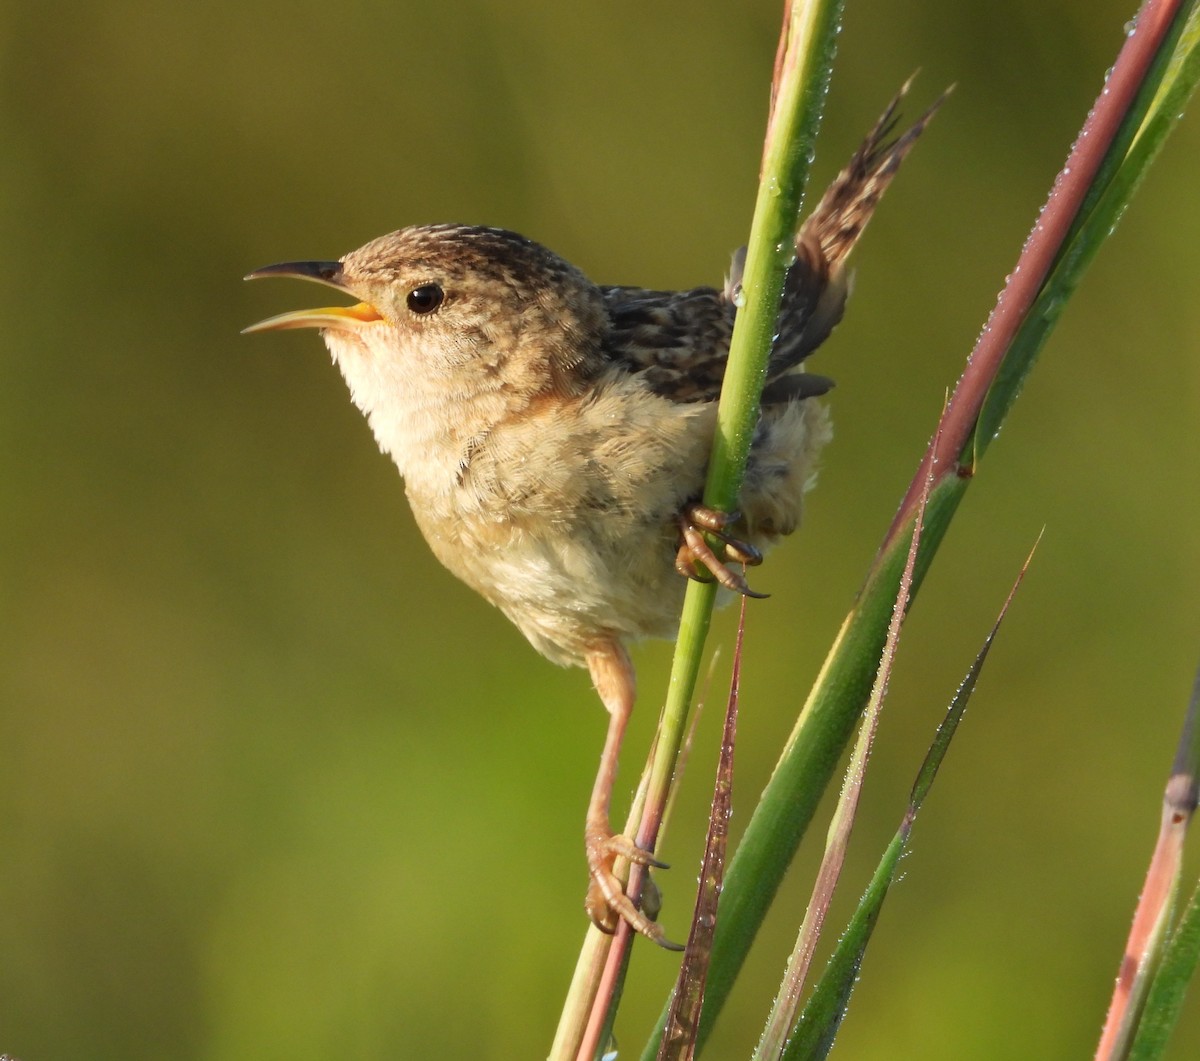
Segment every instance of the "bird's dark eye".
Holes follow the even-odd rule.
[[[444,299],[444,292],[439,285],[431,283],[419,286],[410,291],[407,297],[407,306],[412,312],[423,315],[435,311],[442,303]]]

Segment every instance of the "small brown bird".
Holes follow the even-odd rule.
[[[814,399],[833,384],[803,371],[803,362],[840,320],[850,284],[844,264],[881,196],[939,104],[899,138],[891,140],[900,93],[796,235],[796,261],[788,272],[758,425],[737,513],[727,516],[699,506],[740,287],[741,253],[723,290],[705,287],[679,292],[599,286],[550,250],[506,230],[458,225],[415,226],[380,237],[337,261],[292,262],[259,269],[248,277],[287,276],[318,281],[361,300],[352,305],[291,312],[265,320],[246,331],[318,328],[383,451],[392,457],[405,482],[414,517],[439,561],[509,617],[541,653],[560,665],[586,665],[611,719],[586,818],[585,843],[590,875],[589,914],[610,931],[619,917],[661,944],[663,931],[629,900],[612,868],[617,855],[652,866],[661,864],[610,827],[609,810],[620,745],[635,698],[635,677],[625,645],[636,638],[675,636],[684,584],[679,575],[717,579],[729,589],[749,593],[743,577],[721,562],[756,563],[762,550],[797,528],[818,453],[831,434],[826,409]],[[716,556],[702,531],[721,543]]]

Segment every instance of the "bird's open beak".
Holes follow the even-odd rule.
[[[382,319],[380,313],[371,305],[361,302],[352,305],[328,307],[290,312],[274,316],[243,329],[243,334],[267,331],[303,328],[353,328]],[[274,264],[254,271],[246,276],[247,280],[278,276],[309,280],[327,285],[341,291],[350,293],[344,281],[341,262],[309,261]]]

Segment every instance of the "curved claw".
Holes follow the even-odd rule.
[[[665,949],[677,951],[684,949],[682,945],[670,941],[660,926],[634,904],[624,891],[623,884],[614,872],[614,862],[617,856],[647,867],[666,868],[668,867],[623,834],[589,833],[586,843],[590,880],[585,907],[590,918],[600,930],[609,934],[614,932],[620,919],[626,921],[635,930]]]
[[[762,554],[752,545],[726,534],[724,529],[738,519],[737,513],[723,513],[696,503],[686,507],[679,517],[680,530],[683,541],[677,553],[675,565],[678,572],[686,577],[699,581],[715,580],[727,589],[752,598],[762,599],[768,596],[752,590],[743,576],[729,569],[717,556],[707,541],[700,528],[722,541],[726,558],[747,565],[755,565],[762,562]],[[711,579],[705,577],[704,572],[711,574]]]
[[[763,554],[751,544],[726,533],[727,528],[735,524],[741,517],[739,512],[725,512],[694,502],[684,508],[681,518],[711,534],[722,542],[725,548],[726,558],[751,566],[762,564]]]

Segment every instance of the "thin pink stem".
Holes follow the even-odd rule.
[[[971,475],[973,467],[958,464],[1002,361],[1041,290],[1084,199],[1179,10],[1182,0],[1146,0],[1137,16],[1135,30],[1128,36],[1071,152],[975,346],[943,416],[941,424],[909,486],[884,541],[885,549],[909,520],[931,471],[938,480],[945,474]]]

